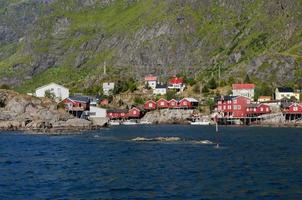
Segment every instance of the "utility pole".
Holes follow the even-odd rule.
[[[106,75],[107,74],[106,65],[106,61],[104,61],[103,70],[103,74]]]

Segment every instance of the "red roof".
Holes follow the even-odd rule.
[[[249,89],[254,89],[255,88],[255,84],[233,84],[232,87],[234,90]]]
[[[149,76],[145,76],[145,81],[156,81],[157,79],[157,77],[152,75],[147,75]]]
[[[182,84],[183,83],[183,79],[182,78],[174,77],[170,79],[169,82],[171,84]]]

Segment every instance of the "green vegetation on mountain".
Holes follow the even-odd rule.
[[[298,0],[280,0],[266,1],[262,0],[248,1],[241,0],[237,1],[220,0],[215,1],[175,0],[171,1],[165,0],[67,0],[63,1],[57,0],[0,0],[0,84],[8,85],[22,92],[30,92],[36,87],[52,81],[64,84],[74,91],[97,91],[103,80],[124,80],[132,78],[138,81],[146,74],[151,73],[159,75],[161,79],[177,74],[185,74],[192,85],[198,82],[204,83],[202,90],[206,92],[209,88],[213,88],[224,83],[241,82],[245,80],[247,73],[250,81],[266,87],[272,88],[278,85],[287,85],[298,87],[302,86],[302,2]],[[106,61],[107,73],[103,75],[103,67]],[[220,69],[221,81],[212,77],[217,77]],[[135,83],[128,87],[135,89]]]

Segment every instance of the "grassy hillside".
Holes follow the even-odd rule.
[[[27,92],[40,85],[53,81],[66,84],[74,90],[83,90],[99,83],[104,79],[126,77],[133,77],[137,78],[148,73],[158,73],[162,78],[178,73],[184,73],[195,77],[200,80],[208,80],[212,75],[217,76],[219,66],[222,71],[222,77],[227,82],[230,78],[240,82],[248,73],[252,80],[260,84],[266,81],[273,85],[290,85],[297,86],[302,80],[301,76],[302,72],[302,28],[302,4],[300,0],[292,1],[223,1],[162,1],[158,0],[130,1],[118,0],[107,3],[103,1],[68,0],[64,1],[53,0],[46,4],[36,1],[7,1],[1,0],[3,7],[0,11],[0,18],[8,13],[10,17],[0,20],[8,30],[13,30],[16,34],[16,38],[11,39],[7,37],[0,38],[0,84],[6,83],[15,86],[20,92]],[[27,14],[29,10],[34,10],[37,16],[37,20],[25,27],[23,32],[18,29],[20,22],[35,14]],[[105,60],[108,68],[108,76],[102,76],[102,67]],[[14,17],[21,8],[25,17]],[[11,26],[8,20],[16,20],[15,27]],[[9,31],[3,32],[8,35]]]

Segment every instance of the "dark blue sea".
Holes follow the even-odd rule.
[[[173,200],[230,199],[302,199],[302,129],[286,128],[220,127],[220,137],[216,137],[214,127],[188,126],[174,125],[168,126],[121,126],[80,134],[58,136],[38,135],[32,135],[16,132],[0,132],[0,199],[24,200],[47,199],[109,199],[135,199],[139,200],[150,199],[160,200],[165,199]],[[179,137],[180,141],[165,142],[155,141],[131,141],[137,137],[153,138],[160,137]],[[214,144],[203,144],[197,141],[208,140]],[[216,141],[220,141],[220,148],[215,148]]]

